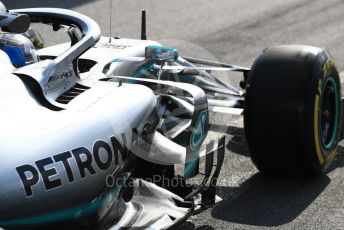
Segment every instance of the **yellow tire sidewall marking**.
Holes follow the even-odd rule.
[[[319,102],[322,92],[322,81],[320,78],[318,82],[317,92],[315,97],[314,116],[314,132],[315,144],[317,156],[321,165],[321,166],[328,165],[334,158],[335,157],[337,148],[330,152],[326,158],[325,160],[324,157],[322,153],[319,134],[319,121],[318,123],[319,115]],[[325,78],[326,77],[328,72],[332,67],[336,69],[336,65],[334,60],[332,59],[328,59],[324,65],[323,68],[323,78]]]
[[[316,95],[315,98],[314,116],[314,136],[316,151],[320,164],[323,166],[325,162],[324,158],[321,151],[320,142],[319,134],[318,130],[318,121],[319,111],[318,113],[319,105],[319,95]],[[321,80],[319,80],[319,84],[318,86],[322,84]]]

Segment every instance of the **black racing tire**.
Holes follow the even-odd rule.
[[[341,132],[341,89],[339,75],[334,60],[327,51],[319,48],[307,46],[286,45],[267,49],[260,54],[253,65],[247,81],[244,112],[244,123],[246,139],[252,160],[258,169],[264,173],[276,175],[314,175],[325,171],[334,159]]]

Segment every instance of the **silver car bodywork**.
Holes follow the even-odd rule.
[[[143,160],[151,164],[167,167],[177,165],[197,165],[201,156],[212,156],[207,162],[211,167],[215,150],[223,149],[223,142],[213,142],[205,147],[201,147],[208,130],[208,105],[206,95],[202,89],[194,85],[153,79],[139,79],[138,75],[147,70],[145,62],[129,62],[113,61],[126,57],[144,58],[146,46],[160,46],[158,42],[126,39],[111,39],[100,36],[100,29],[92,19],[72,11],[58,9],[40,8],[38,9],[19,9],[11,12],[29,15],[33,22],[67,26],[70,29],[78,28],[82,34],[78,41],[39,50],[40,62],[16,69],[10,63],[5,53],[1,52],[0,105],[0,143],[0,226],[7,228],[40,228],[57,223],[81,223],[82,228],[92,228],[96,225],[105,228],[117,229],[123,227],[132,227],[161,229],[172,226],[188,217],[199,203],[189,199],[196,197],[210,177],[210,172],[200,187],[195,189],[186,199],[142,178],[132,176],[136,168],[144,167],[136,163]],[[222,164],[220,156],[217,170],[212,178],[216,179]],[[172,116],[176,125],[171,128],[168,122]],[[112,62],[110,75],[104,69]],[[128,189],[123,189],[128,181],[132,182]],[[209,197],[216,197],[212,189]],[[79,70],[84,63],[86,71]],[[71,34],[76,36],[75,31],[69,30]],[[168,108],[172,103],[175,108]]]

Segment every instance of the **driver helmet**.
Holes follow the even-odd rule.
[[[45,47],[45,42],[41,34],[36,30],[30,27],[23,35],[29,39],[30,39],[36,49],[41,49]]]
[[[32,42],[26,37],[20,34],[5,33],[1,33],[0,36],[0,49],[4,51],[9,57],[12,63],[16,68],[25,66],[39,61],[38,55],[34,46]]]

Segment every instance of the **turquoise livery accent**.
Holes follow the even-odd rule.
[[[338,124],[339,116],[339,97],[336,83],[333,77],[328,77],[330,78],[327,78],[324,84],[322,95],[321,97],[320,108],[322,108],[323,101],[324,97],[324,92],[327,87],[333,88],[334,99],[335,103],[334,102],[335,111],[333,123],[333,127],[332,125],[328,125],[328,126],[327,130],[326,127],[324,128],[327,135],[324,134],[322,130],[322,119],[320,119],[320,123],[321,131],[320,133],[323,146],[326,149],[330,149],[333,145],[336,139],[337,133]],[[330,138],[327,138],[328,135],[330,135]],[[330,131],[330,133],[326,132]]]
[[[190,143],[190,147],[192,151],[197,151],[195,150],[199,149],[201,143],[205,136],[205,129],[206,121],[208,113],[207,110],[205,110],[200,113],[200,114],[197,122],[192,133]]]

